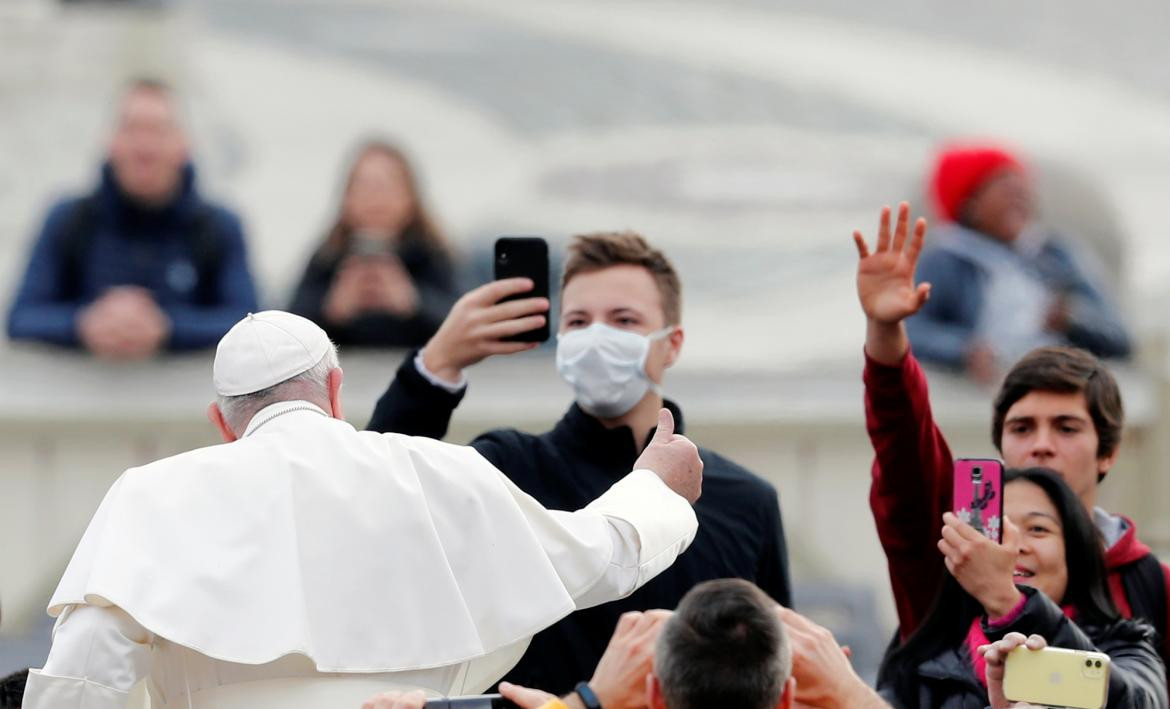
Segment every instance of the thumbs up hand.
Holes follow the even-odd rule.
[[[662,408],[659,413],[658,427],[651,441],[635,463],[634,469],[649,469],[660,477],[669,488],[693,504],[699,497],[701,493],[703,463],[699,456],[697,447],[686,437],[674,433],[674,421],[669,409]]]

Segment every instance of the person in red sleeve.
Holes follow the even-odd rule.
[[[911,233],[908,204],[901,203],[892,233],[890,207],[883,208],[876,246],[872,253],[860,231],[853,234],[859,254],[857,285],[861,305],[867,317],[864,381],[867,428],[875,453],[870,501],[879,537],[886,554],[898,614],[900,639],[908,638],[928,614],[945,573],[943,559],[935,547],[942,514],[951,509],[953,457],[946,440],[933,419],[926,377],[911,351],[903,321],[921,309],[930,295],[930,283],[915,283],[915,270],[926,229],[925,219],[918,219]],[[991,436],[1008,467],[1048,467],[1059,473],[1086,506],[1104,541],[1110,590],[1123,616],[1143,618],[1159,632],[1158,645],[1164,661],[1170,658],[1170,589],[1170,567],[1160,562],[1139,539],[1132,520],[1097,507],[1097,489],[1117,460],[1123,424],[1123,406],[1116,380],[1098,359],[1086,351],[1068,347],[1044,347],[1029,352],[1011,368],[995,398]]]

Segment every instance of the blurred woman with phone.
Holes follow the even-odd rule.
[[[1113,661],[1108,690],[1108,707],[1167,708],[1165,670],[1155,646],[1153,630],[1142,622],[1122,619],[1110,595],[1099,534],[1077,496],[1054,472],[1043,468],[1011,469],[1004,472],[1004,543],[997,543],[950,513],[945,513],[939,546],[949,572],[930,615],[908,639],[889,648],[878,677],[878,693],[897,707],[985,707],[988,700],[986,666],[979,648],[1012,632],[1043,636],[1050,646],[1106,653]]]
[[[290,310],[318,323],[337,344],[382,347],[418,347],[433,335],[458,295],[451,251],[421,202],[414,172],[402,151],[387,142],[374,140],[363,143],[348,173],[338,215],[326,238],[312,257],[295,292]]]

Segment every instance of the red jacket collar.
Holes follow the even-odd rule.
[[[1126,522],[1127,528],[1119,540],[1106,550],[1105,560],[1107,569],[1111,571],[1117,568],[1136,561],[1150,553],[1150,548],[1138,539],[1136,535],[1136,526],[1133,521],[1122,515],[1122,519]]]

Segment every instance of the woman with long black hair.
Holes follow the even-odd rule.
[[[370,140],[360,147],[347,176],[337,219],[309,263],[296,290],[290,310],[319,324],[340,345],[400,347],[421,346],[432,336],[458,296],[451,250],[423,205],[414,172],[402,150],[381,140]]]
[[[1167,705],[1165,670],[1155,647],[1153,630],[1143,623],[1121,618],[1108,590],[1099,534],[1076,496],[1056,474],[1042,467],[1004,472],[1004,544],[997,544],[947,512],[940,545],[949,571],[929,618],[902,644],[890,648],[878,676],[878,692],[896,707],[931,709],[984,708],[988,702],[986,670],[979,648],[1012,632],[1041,635],[1050,646],[1104,652],[1112,658],[1108,707],[1165,709]]]

